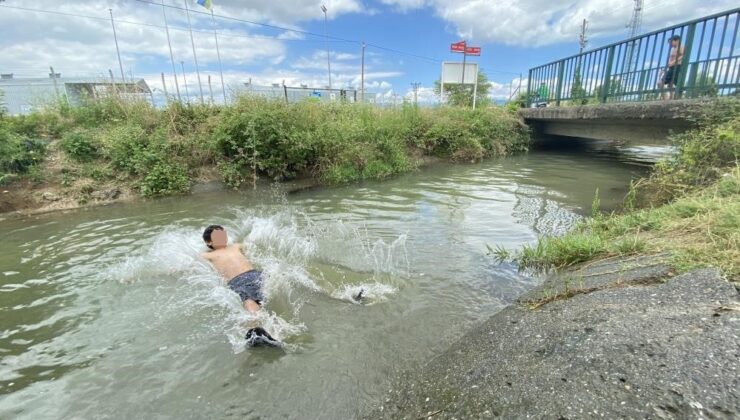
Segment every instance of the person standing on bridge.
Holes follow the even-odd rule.
[[[671,47],[669,52],[668,65],[664,71],[658,83],[658,88],[661,89],[661,95],[664,100],[669,100],[675,98],[675,85],[679,75],[684,53],[684,47],[681,43],[681,39],[679,35],[675,35],[670,38],[669,42]],[[667,91],[662,90],[667,87]]]

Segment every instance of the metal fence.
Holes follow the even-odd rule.
[[[687,98],[738,95],[740,84],[740,47],[737,43],[740,18],[740,7],[642,35],[546,64],[529,70],[527,97],[528,105],[545,103],[555,105],[657,100],[671,95],[675,98]],[[680,44],[684,49],[683,59],[671,84],[658,85],[666,73],[671,48],[670,39],[676,35],[680,37]]]
[[[375,103],[376,99],[375,93],[365,92],[364,94],[360,91],[350,88],[344,89],[316,88],[305,86],[296,87],[277,84],[270,86],[259,86],[248,83],[244,83],[243,87],[237,90],[238,93],[246,93],[252,95],[257,95],[275,99],[283,100],[289,103],[298,102],[308,100],[319,102],[333,102],[340,101],[354,103],[358,103],[363,101],[363,96],[366,103]]]

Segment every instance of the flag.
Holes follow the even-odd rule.
[[[213,9],[212,8],[212,0],[196,0],[197,4],[198,4],[204,7],[209,10]]]

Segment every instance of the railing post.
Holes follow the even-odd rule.
[[[532,103],[532,97],[531,93],[532,83],[532,75],[533,69],[530,69],[528,73],[528,78],[526,102],[528,108],[531,107]]]
[[[696,27],[696,23],[691,23],[689,26],[684,46],[684,52],[675,89],[674,97],[678,99],[682,97],[686,79],[691,67],[691,53]],[[694,88],[694,83],[690,78],[690,88]]]
[[[564,74],[563,75],[564,70],[565,60],[561,60],[558,67],[558,71],[556,91],[556,106],[560,106],[561,97],[563,80]]]
[[[605,70],[604,78],[602,84],[602,92],[600,92],[600,97],[599,99],[600,103],[606,103],[608,96],[610,87],[612,70],[615,48],[615,46],[611,46],[608,51],[607,62]]]

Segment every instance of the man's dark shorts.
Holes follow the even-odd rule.
[[[667,85],[670,84],[674,84],[677,82],[680,69],[680,65],[675,65],[670,67],[664,72],[663,79],[662,78],[663,83]]]
[[[263,298],[261,290],[262,282],[262,273],[257,270],[251,270],[236,276],[228,282],[228,287],[239,295],[242,301],[242,302],[250,299],[261,305]]]

